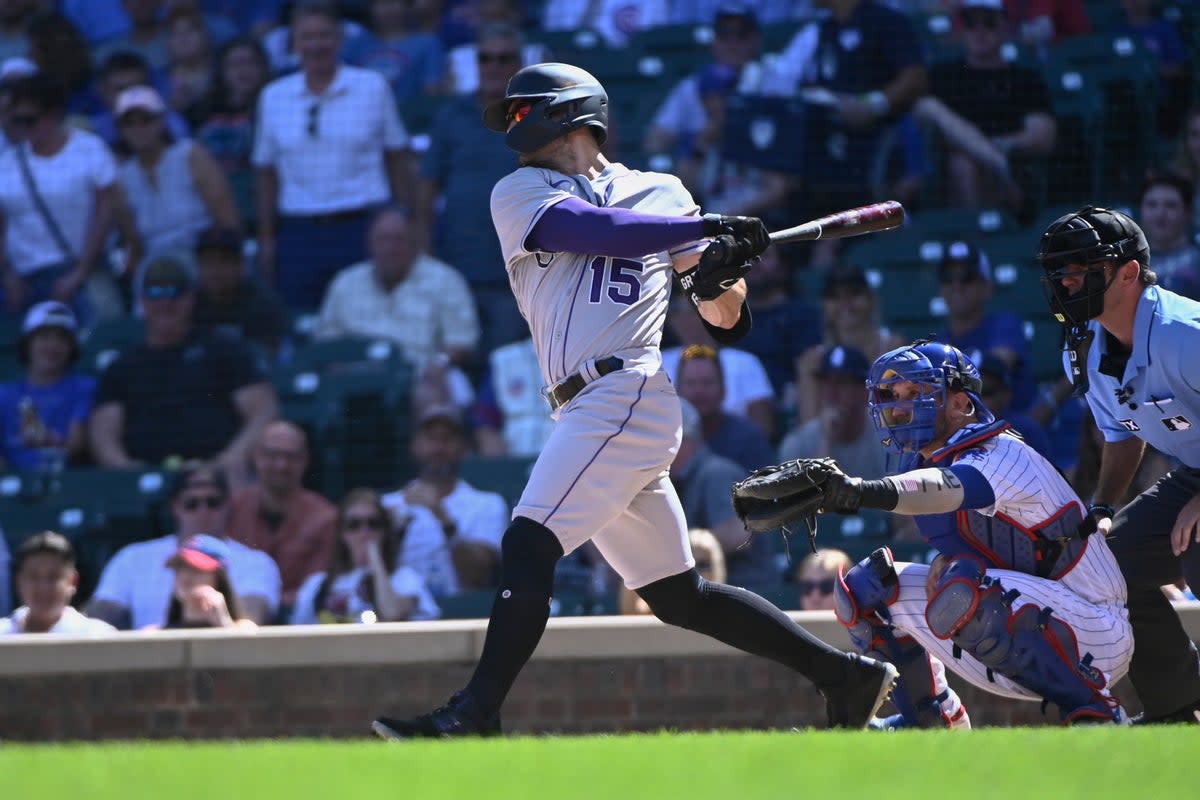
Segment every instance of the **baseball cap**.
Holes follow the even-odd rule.
[[[959,6],[960,10],[979,9],[992,10],[1003,13],[1004,11],[1004,5],[1003,0],[960,0]]]
[[[194,462],[190,462],[174,473],[168,492],[168,496],[172,501],[187,489],[204,488],[215,488],[228,498],[229,492],[229,486],[227,477],[223,469],[213,465]]]
[[[22,336],[29,335],[39,328],[54,327],[65,330],[75,337],[78,331],[78,324],[74,313],[66,304],[56,301],[43,301],[32,306],[26,314],[22,324]]]
[[[826,275],[822,290],[822,295],[829,295],[837,288],[849,288],[867,292],[871,287],[865,271],[862,267],[851,264],[836,264],[830,268]]]
[[[20,78],[27,77],[36,74],[38,71],[36,64],[28,58],[18,56],[5,59],[0,65],[0,82],[5,82],[14,81]]]
[[[204,572],[212,572],[222,568],[227,568],[230,558],[230,550],[226,543],[217,537],[205,534],[196,534],[187,538],[180,544],[179,549],[166,561],[166,566],[173,568],[185,565]]]
[[[866,355],[856,348],[841,346],[835,346],[826,351],[816,371],[818,377],[844,376],[861,381],[865,381],[870,367],[870,363]]]
[[[754,28],[759,28],[759,21],[754,7],[748,3],[728,0],[719,4],[714,14],[714,25],[718,24],[725,19],[741,19]]]
[[[462,413],[457,407],[450,404],[434,404],[422,410],[418,417],[417,426],[423,427],[434,422],[447,422],[460,430],[464,428],[464,422]]]
[[[195,286],[195,276],[190,262],[180,255],[172,253],[162,253],[152,257],[144,264],[139,285],[139,292],[143,297],[158,298],[167,298],[176,297],[189,291]]]
[[[201,233],[196,242],[194,250],[197,254],[207,251],[220,252],[241,255],[243,251],[243,240],[237,231],[223,226],[212,226]]]
[[[160,94],[154,89],[148,86],[135,86],[122,91],[117,97],[114,114],[118,118],[131,111],[139,110],[155,114],[161,114],[165,112],[166,106]]]
[[[992,282],[992,273],[989,261],[986,254],[973,244],[962,240],[951,242],[945,249],[938,274],[939,280],[943,282],[948,278],[952,268],[959,266],[964,267],[966,278],[981,278],[988,282]]]

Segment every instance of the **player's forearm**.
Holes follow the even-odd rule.
[[[556,204],[545,211],[526,239],[526,249],[547,252],[580,252],[620,258],[641,258],[647,254],[666,251],[681,244],[704,238],[702,217],[685,217],[645,214],[622,208],[597,207],[573,196]]]
[[[744,279],[739,281],[728,290],[713,300],[701,301],[697,307],[700,317],[713,326],[730,330],[738,323],[747,294],[747,287]]]
[[[978,471],[970,467],[957,466],[946,468],[924,468],[873,481],[862,481],[860,485],[862,494],[861,507],[881,509],[904,515],[921,515],[953,512],[963,508],[979,508],[991,505],[996,501],[991,487]]]
[[[1146,444],[1135,436],[1117,442],[1105,442],[1102,449],[1100,468],[1095,491],[1091,500],[1092,503],[1117,506],[1124,497],[1141,462]]]

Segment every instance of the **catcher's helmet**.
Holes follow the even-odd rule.
[[[1144,232],[1130,217],[1119,211],[1090,206],[1086,206],[1078,211],[1064,215],[1050,224],[1041,237],[1037,258],[1044,271],[1043,290],[1051,311],[1061,323],[1071,328],[1079,328],[1103,312],[1104,294],[1116,274],[1106,280],[1103,267],[1110,262],[1121,264],[1136,259],[1144,270],[1150,266],[1150,250]],[[1061,282],[1071,265],[1084,267],[1082,288],[1073,295]]]
[[[596,77],[579,67],[562,63],[540,63],[520,69],[509,81],[504,99],[492,103],[485,109],[483,119],[487,128],[499,132],[507,132],[505,140],[508,147],[519,153],[531,153],[569,132],[585,126],[594,128],[598,143],[603,144],[607,136],[608,118],[608,96]],[[518,106],[513,101],[528,101]],[[509,130],[510,120],[517,121]]]
[[[919,341],[885,353],[876,360],[870,369],[866,383],[869,395],[869,408],[875,428],[886,437],[880,441],[896,453],[909,457],[905,461],[915,461],[917,452],[934,438],[937,413],[944,405],[948,391],[963,391],[969,395],[976,408],[977,421],[990,423],[995,418],[980,400],[982,380],[977,366],[957,348],[944,343]],[[893,389],[900,382],[910,382],[916,385],[918,393],[915,397],[899,397]]]

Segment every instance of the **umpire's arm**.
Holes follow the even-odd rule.
[[[1091,502],[1095,504],[1118,506],[1125,495],[1141,463],[1145,448],[1144,441],[1134,436],[1116,441],[1105,441],[1101,451],[1101,460],[1097,484]]]

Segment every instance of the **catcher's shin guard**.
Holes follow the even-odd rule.
[[[901,714],[901,721],[892,727],[969,727],[966,711],[946,682],[944,670],[932,661],[923,647],[911,637],[898,635],[890,623],[887,608],[899,596],[899,582],[890,550],[884,546],[840,576],[835,585],[835,612],[840,622],[847,628],[854,646],[864,655],[894,664],[901,675],[892,691],[892,700]]]
[[[1052,609],[1026,605],[1013,613],[1013,603],[1020,594],[1016,590],[1006,591],[999,582],[987,576],[984,564],[974,557],[964,556],[952,560],[943,573],[926,608],[926,619],[933,634],[942,639],[949,639],[992,671],[1005,676],[1057,705],[1064,722],[1094,721],[1121,722],[1119,707],[1105,689],[1106,682],[1102,672],[1090,666],[1091,655],[1080,657],[1074,632],[1066,622],[1054,616]]]

